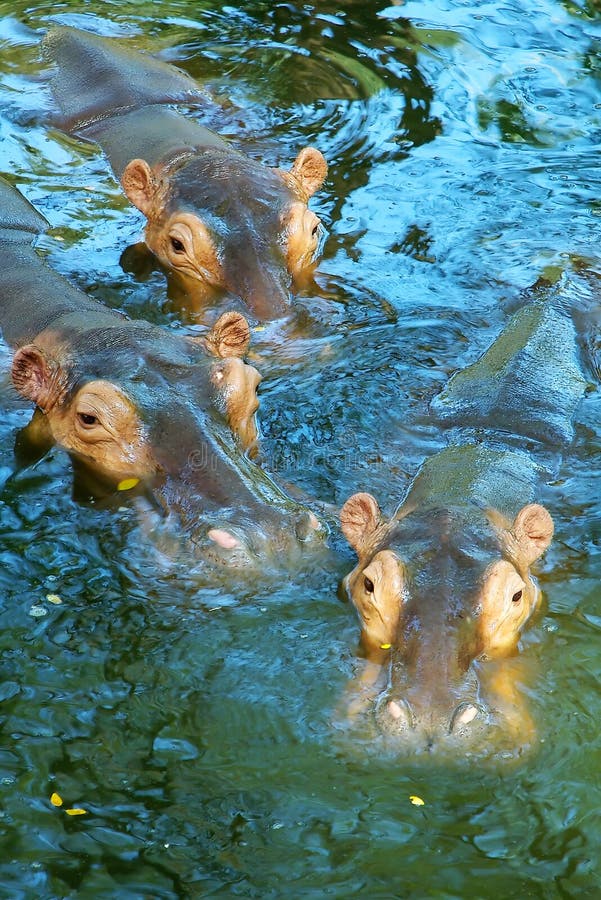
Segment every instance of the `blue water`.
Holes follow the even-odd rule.
[[[544,498],[556,522],[556,537],[538,572],[548,606],[522,648],[540,741],[532,756],[509,764],[419,763],[378,750],[368,727],[350,735],[337,725],[341,697],[356,668],[357,624],[352,610],[337,599],[337,582],[353,563],[352,553],[334,532],[330,552],[282,582],[234,583],[225,573],[195,578],[163,565],[131,509],[109,510],[72,500],[73,475],[68,457],[56,449],[33,467],[18,470],[13,453],[15,434],[32,412],[9,387],[9,351],[0,352],[0,898],[357,897],[373,898],[596,897],[601,873],[601,796],[598,784],[601,656],[599,394],[595,378],[577,416],[576,440]],[[224,7],[213,2],[25,3],[0,3],[0,167],[52,223],[37,246],[52,266],[106,304],[177,329],[198,321],[167,298],[161,272],[138,280],[119,265],[121,251],[141,238],[142,218],[125,200],[98,149],[62,135],[43,121],[51,105],[37,43],[54,21],[88,28],[174,62],[235,105],[226,131],[236,146],[269,163],[289,164],[303,144],[316,143],[331,164],[328,183],[311,204],[330,230],[315,286],[298,297],[296,329],[270,326],[253,334],[254,360],[263,373],[260,413],[263,453],[280,480],[336,505],[357,490],[371,490],[390,513],[422,460],[445,443],[427,421],[427,404],[453,371],[477,359],[539,276],[560,272],[577,256],[599,272],[601,170],[599,166],[601,13],[595,3],[512,0],[501,5],[453,2],[274,4],[250,1]],[[69,817],[66,807],[83,807],[87,814]]]

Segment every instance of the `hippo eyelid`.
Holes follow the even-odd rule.
[[[82,412],[78,412],[77,414],[80,424],[85,428],[92,428],[99,424],[99,420],[97,416],[91,413]]]

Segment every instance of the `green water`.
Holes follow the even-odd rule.
[[[18,470],[13,455],[15,434],[31,413],[8,387],[8,350],[0,349],[0,898],[379,898],[598,897],[601,889],[601,658],[599,392],[593,387],[578,412],[576,440],[544,498],[556,521],[556,538],[539,571],[549,607],[523,649],[534,674],[529,692],[541,739],[534,755],[511,765],[413,761],[379,751],[367,729],[351,735],[337,727],[337,707],[356,666],[357,625],[352,611],[337,599],[337,582],[353,560],[336,534],[330,552],[276,587],[270,579],[235,585],[225,574],[194,578],[161,563],[129,509],[109,511],[72,500],[73,475],[67,456],[55,450],[34,467]],[[271,163],[289,163],[305,143],[317,144],[331,164],[328,183],[312,204],[330,228],[316,287],[297,299],[301,323],[293,335],[270,326],[252,339],[262,372],[261,421],[264,454],[281,479],[337,505],[356,490],[371,490],[389,513],[422,460],[445,442],[426,420],[427,403],[454,370],[476,359],[538,276],[576,254],[600,268],[601,11],[597,3],[512,0],[502,4],[431,0],[387,6],[383,0],[309,4],[241,2],[236,6],[178,0],[0,4],[0,168],[50,220],[53,229],[38,244],[52,265],[102,302],[171,327],[182,327],[183,315],[167,301],[160,272],[139,281],[119,267],[119,252],[141,237],[141,217],[121,195],[100,152],[42,124],[50,103],[37,43],[50,22],[77,25],[108,36],[130,36],[133,45],[175,62],[235,104],[227,131],[238,147]],[[68,817],[65,807],[85,807],[87,815]],[[62,809],[49,803],[55,790],[65,801]]]

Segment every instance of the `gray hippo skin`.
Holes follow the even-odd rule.
[[[88,297],[44,264],[31,245],[48,224],[16,190],[0,179],[0,329],[5,340],[13,347],[12,382],[19,393],[38,407],[31,426],[33,441],[43,448],[55,442],[70,453],[72,458],[114,485],[138,482],[159,509],[177,514],[196,545],[206,546],[227,562],[246,562],[273,544],[277,550],[292,535],[294,541],[312,536],[320,527],[313,514],[288,499],[248,457],[255,444],[258,372],[241,360],[249,342],[249,327],[240,313],[225,313],[203,338],[188,338],[144,321],[132,321]]]
[[[430,406],[435,421],[448,430],[451,445],[426,461],[391,519],[385,520],[374,497],[362,492],[351,497],[340,512],[343,531],[359,561],[343,583],[361,621],[363,652],[368,661],[363,689],[371,700],[387,676],[390,681],[376,703],[376,719],[383,732],[410,752],[461,747],[488,753],[500,741],[522,750],[534,740],[535,728],[515,682],[521,677],[517,653],[520,633],[539,605],[539,594],[529,570],[550,544],[554,528],[549,511],[534,501],[542,481],[573,436],[572,418],[587,385],[579,364],[575,328],[569,310],[569,281],[547,289],[515,315],[486,353],[474,364],[454,376]]]
[[[214,132],[166,107],[166,103],[194,104],[209,107],[210,101],[190,78],[173,67],[122,47],[113,41],[67,27],[50,29],[43,42],[45,55],[58,65],[52,89],[64,116],[63,125],[70,132],[101,145],[129,200],[147,217],[146,242],[159,261],[179,279],[192,295],[210,294],[211,289],[225,290],[240,297],[258,319],[276,318],[289,312],[291,286],[313,268],[322,242],[323,229],[317,216],[306,207],[309,199],[325,180],[327,167],[321,152],[308,146],[301,150],[290,170],[271,169],[236,151]]]

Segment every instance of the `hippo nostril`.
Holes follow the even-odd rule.
[[[390,701],[388,704],[388,711],[391,716],[395,719],[400,719],[403,715],[403,711],[399,705],[396,701]]]
[[[402,729],[414,727],[413,717],[408,703],[404,700],[390,699],[384,702],[384,709],[389,722],[394,722],[395,726]]]
[[[318,519],[313,513],[309,512],[309,523],[311,528],[315,530],[317,530],[321,527],[320,523]]]
[[[322,526],[320,522],[312,512],[306,511],[298,518],[295,528],[295,532],[299,541],[304,542],[309,542],[315,539]]]
[[[213,541],[221,547],[227,549],[239,548],[241,545],[240,541],[232,534],[222,529],[211,529],[208,533],[209,539]]]
[[[450,722],[449,733],[455,732],[466,726],[473,721],[479,713],[478,707],[472,703],[461,703],[454,712]]]

